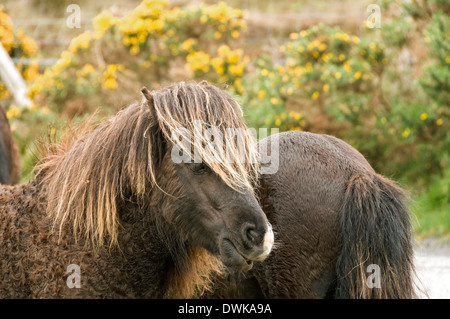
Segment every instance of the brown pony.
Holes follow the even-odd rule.
[[[19,159],[17,147],[14,142],[9,123],[4,111],[0,106],[0,184],[14,184],[18,183],[20,178]]]
[[[273,234],[266,217],[258,204],[253,188],[258,177],[258,154],[253,137],[246,129],[239,105],[225,92],[204,82],[198,84],[182,82],[154,92],[143,89],[144,101],[128,107],[109,120],[90,130],[90,125],[77,131],[76,136],[48,146],[46,155],[37,167],[36,177],[27,184],[15,187],[1,186],[0,194],[0,298],[92,298],[195,297],[209,287],[211,275],[224,269],[222,264],[239,269],[249,269],[255,260],[263,260],[270,252],[273,241]],[[191,157],[191,149],[210,144],[210,135],[201,133],[213,126],[224,136],[229,152],[243,154],[244,161],[227,162],[218,160],[224,149],[210,148],[200,159]],[[194,142],[184,134],[173,139],[174,131],[196,135]],[[243,128],[230,137],[226,133],[228,128]],[[174,151],[174,147],[184,137],[184,143]],[[239,150],[234,146],[233,141],[239,141]],[[181,153],[186,161],[177,161]]]
[[[376,173],[360,153],[343,141],[331,136],[292,131],[270,136],[259,143],[260,149],[271,150],[270,144],[277,143],[279,147],[279,165],[277,173],[261,175],[259,191],[260,202],[275,232],[275,249],[264,262],[256,264],[252,270],[246,273],[233,271],[216,279],[215,290],[204,297],[240,298],[416,298],[415,271],[413,261],[413,237],[409,211],[406,204],[407,197],[402,189],[390,180]]]

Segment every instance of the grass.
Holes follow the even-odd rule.
[[[450,240],[450,203],[438,205],[434,202],[430,200],[430,193],[427,192],[418,197],[417,201],[412,205],[411,209],[415,216],[413,220],[413,224],[416,236],[420,239],[430,237],[446,237]]]
[[[419,238],[430,237],[445,237],[450,238],[450,167],[448,167],[441,176],[433,178],[426,189],[419,195],[417,197],[411,208],[416,218],[414,221],[414,226],[416,234]]]

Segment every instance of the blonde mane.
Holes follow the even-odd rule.
[[[117,202],[120,198],[125,200],[132,194],[140,201],[158,186],[155,158],[155,154],[162,158],[161,141],[155,141],[155,132],[158,131],[164,138],[167,145],[173,145],[172,131],[182,128],[201,138],[191,142],[189,146],[200,147],[211,144],[210,136],[201,133],[193,123],[201,122],[207,127],[215,127],[227,138],[227,128],[241,128],[240,133],[230,137],[224,144],[227,148],[234,147],[231,152],[244,154],[244,160],[231,162],[221,160],[226,150],[210,146],[202,159],[226,184],[235,189],[253,189],[258,177],[258,155],[254,138],[247,129],[241,115],[241,109],[237,102],[225,92],[204,82],[198,84],[181,82],[158,91],[143,90],[146,100],[141,103],[133,104],[119,112],[109,120],[93,128],[89,123],[71,141],[49,145],[46,155],[35,170],[42,173],[42,184],[46,189],[48,206],[47,213],[54,221],[54,225],[61,233],[64,225],[71,227],[76,238],[81,236],[96,246],[103,246],[106,242],[112,247],[117,246],[119,223]]]

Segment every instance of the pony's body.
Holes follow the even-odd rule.
[[[120,249],[94,248],[90,243],[83,240],[76,241],[70,231],[60,236],[52,231],[52,221],[46,213],[46,198],[39,176],[28,184],[15,187],[3,186],[0,198],[0,236],[2,245],[0,245],[1,265],[0,272],[2,280],[0,286],[0,297],[5,298],[149,298],[171,297],[169,283],[183,278],[171,278],[179,275],[174,270],[176,262],[172,258],[165,242],[156,235],[155,225],[150,221],[144,223],[133,214],[137,207],[121,207],[128,212],[128,218],[122,220],[122,230],[119,236]],[[216,267],[214,258],[199,248],[196,255],[191,258],[185,274],[189,277],[190,267],[201,267],[207,273]],[[74,274],[73,269],[67,267],[72,264],[80,266],[80,287],[74,287],[70,275]],[[184,294],[180,290],[172,293]]]
[[[214,297],[239,298],[410,298],[415,296],[413,278],[414,273],[411,229],[409,211],[404,203],[405,193],[391,181],[377,174],[361,154],[348,144],[334,137],[303,132],[287,132],[278,135],[279,143],[279,170],[273,175],[261,175],[260,200],[262,207],[275,231],[276,247],[268,258],[246,274],[233,272],[228,277],[217,280]],[[372,264],[379,266],[379,287],[367,283],[374,270],[368,266]],[[273,136],[259,142],[263,144],[272,143]]]
[[[52,298],[75,297],[89,286],[83,284],[80,289],[69,289],[65,281],[69,274],[65,274],[67,267],[71,264],[76,264],[85,269],[89,268],[89,275],[84,279],[89,280],[91,275],[95,278],[100,275],[98,267],[95,263],[95,256],[89,256],[83,248],[83,243],[75,244],[67,235],[59,241],[58,236],[54,236],[51,231],[52,223],[46,213],[46,200],[42,193],[42,188],[38,178],[27,184],[15,187],[3,186],[0,197],[0,236],[2,244],[0,247],[1,261],[0,273],[2,277],[0,288],[0,297],[5,298]],[[96,297],[96,291],[92,290],[88,295],[92,297]],[[94,289],[104,289],[105,285],[99,284]]]

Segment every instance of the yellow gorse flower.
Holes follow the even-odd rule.
[[[85,49],[89,48],[91,42],[94,38],[94,34],[90,31],[85,31],[87,32],[84,32],[78,36],[72,39],[68,49],[70,52],[75,53],[79,50],[81,49]]]
[[[102,83],[102,87],[105,89],[109,90],[113,90],[117,88],[118,84],[116,79],[112,77],[111,77],[109,78],[108,78]]]
[[[238,38],[240,36],[240,32],[238,30],[234,30],[231,32],[231,36],[234,38]]]
[[[344,65],[344,70],[347,72],[351,72],[352,70],[352,68],[349,62],[345,62]]]
[[[290,111],[289,114],[289,116],[295,120],[295,121],[299,121],[300,120],[302,116],[301,113],[296,112],[294,111]]]
[[[224,57],[228,56],[229,52],[230,54],[231,48],[230,50],[229,46],[226,45],[222,45],[218,48],[217,52],[219,55],[220,56]]]
[[[0,7],[0,40],[6,51],[9,52],[12,50],[14,41],[14,35],[13,33],[14,27],[13,23],[11,19],[3,10],[4,9]]]
[[[336,32],[334,35],[335,38],[340,40],[343,41],[348,42],[350,38],[348,34],[340,32]]]
[[[196,52],[194,52],[189,54],[186,59],[187,61],[187,67],[193,71],[201,71],[205,73],[209,71],[210,69],[209,64],[211,59],[210,55],[204,52],[200,51]]]
[[[35,63],[31,63],[28,67],[24,72],[24,79],[27,81],[34,81],[39,75],[39,64]]]
[[[274,125],[275,123],[275,126],[279,127],[282,123],[281,119],[279,118],[276,119]]]
[[[410,135],[411,131],[409,128],[405,128],[402,133],[402,137],[405,138],[406,138]]]
[[[10,119],[18,117],[21,113],[21,109],[18,107],[14,105],[11,105],[9,109],[6,113],[7,118]]]
[[[100,36],[104,34],[110,27],[118,23],[118,19],[114,17],[109,13],[104,12],[98,15],[93,19],[93,23],[95,30],[98,34]]]
[[[238,64],[234,65],[231,65],[229,68],[229,72],[233,75],[238,76],[242,76],[244,72],[245,66],[244,64]]]
[[[197,42],[197,40],[193,38],[189,38],[183,42],[182,45],[182,49],[188,52],[191,52],[194,48]]]
[[[80,78],[86,77],[88,76],[95,71],[95,69],[93,65],[89,63],[86,63],[81,69],[76,71],[76,76]]]
[[[140,50],[140,49],[138,45],[134,45],[132,46],[131,46],[129,51],[131,55],[135,55],[139,54]]]
[[[319,98],[320,94],[320,92],[319,91],[315,91],[314,93],[313,91],[312,98],[313,100],[314,98],[314,100]]]
[[[258,97],[259,99],[263,99],[265,97],[266,93],[264,90],[260,90],[258,93]]]
[[[113,90],[117,88],[118,86],[117,78],[116,73],[117,71],[122,69],[124,65],[116,64],[108,64],[101,77],[99,78],[102,88],[109,90]]]

